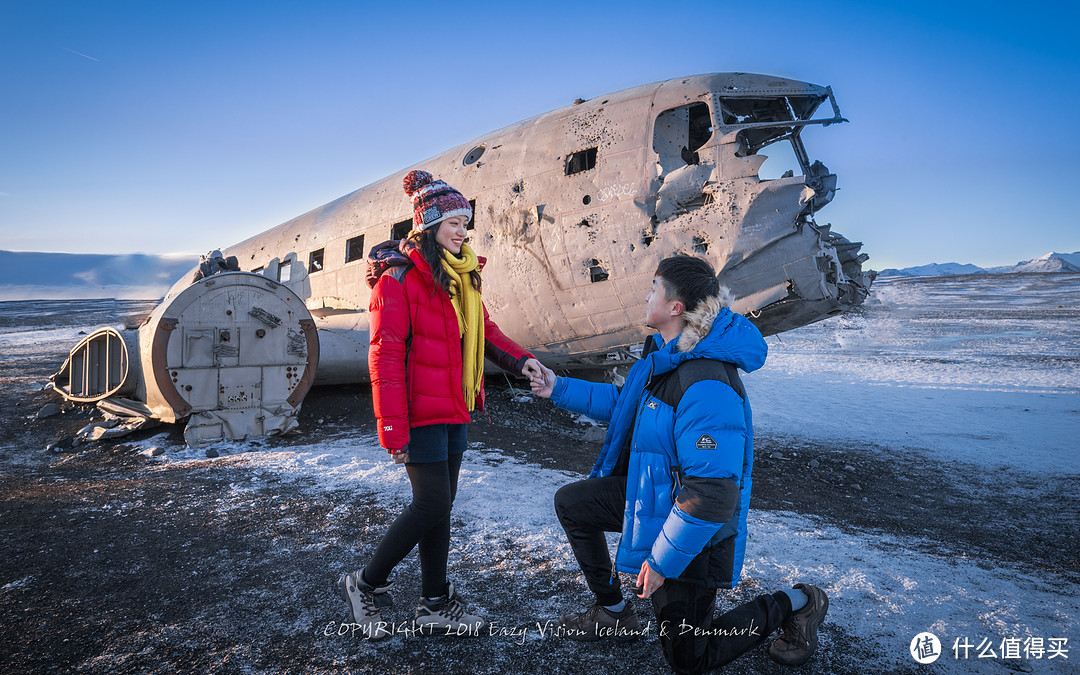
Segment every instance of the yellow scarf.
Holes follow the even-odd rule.
[[[462,354],[463,358],[462,383],[467,410],[474,411],[476,398],[480,390],[484,363],[485,340],[482,302],[480,292],[473,287],[470,273],[478,268],[478,258],[469,245],[462,243],[461,257],[455,256],[447,250],[443,250],[443,266],[451,280],[451,300],[457,314],[459,328],[463,337]]]

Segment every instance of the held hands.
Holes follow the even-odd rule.
[[[530,385],[533,394],[543,398],[550,398],[557,378],[553,371],[537,362],[539,370],[536,376],[530,375]]]
[[[642,565],[641,569],[637,577],[635,592],[640,588],[640,594],[637,596],[644,599],[650,598],[654,592],[662,586],[666,579],[656,571],[650,567],[646,560]]]
[[[542,377],[541,369],[543,368],[542,364],[535,358],[528,358],[525,362],[522,368],[521,374],[531,380],[529,381]]]

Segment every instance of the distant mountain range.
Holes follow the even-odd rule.
[[[121,255],[14,252],[0,250],[0,301],[44,299],[78,299],[97,298],[160,299],[174,283],[198,264],[198,256],[166,256],[135,254]],[[886,269],[879,272],[879,276],[934,276],[993,273],[1080,273],[1080,252],[1067,254],[1052,253],[1011,266],[983,268],[971,264],[951,263],[936,263],[900,269]]]
[[[969,274],[1034,273],[1080,273],[1080,252],[1068,253],[1059,253],[1053,252],[1031,260],[1018,262],[1017,265],[982,268],[972,264],[951,263],[936,263],[899,269],[891,268],[878,272],[878,277],[899,276],[938,276]]]
[[[163,256],[138,254],[116,255],[0,251],[0,300],[116,298],[129,299],[160,299],[174,282],[198,265],[198,256]]]

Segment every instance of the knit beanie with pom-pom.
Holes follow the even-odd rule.
[[[472,210],[469,203],[462,194],[441,180],[435,180],[430,173],[420,170],[413,170],[403,180],[405,191],[412,201],[414,210],[413,223],[413,230],[423,230],[448,218],[464,215],[467,219],[472,219]]]

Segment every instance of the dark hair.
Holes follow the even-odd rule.
[[[703,299],[719,294],[720,285],[712,267],[704,259],[684,254],[677,254],[664,259],[659,262],[654,276],[660,278],[664,284],[666,294],[669,299],[682,301],[687,312],[693,311]]]
[[[424,229],[410,233],[406,239],[406,246],[419,249],[422,256],[430,266],[436,286],[441,287],[447,294],[451,295],[450,285],[452,280],[442,264],[444,247],[436,241],[435,233],[442,224],[441,222]],[[481,280],[479,268],[470,274],[472,284],[475,289],[480,290],[481,286]]]

